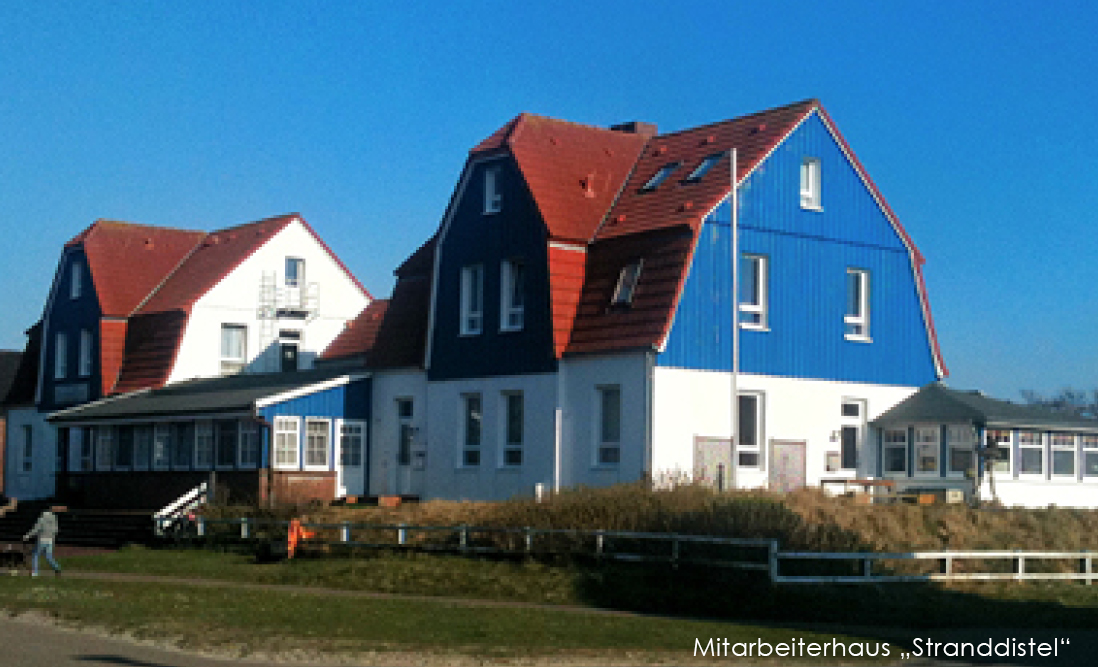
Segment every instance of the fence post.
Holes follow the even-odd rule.
[[[872,559],[869,555],[865,555],[863,559],[863,577],[867,579],[871,578],[872,574]]]
[[[677,568],[679,556],[679,541],[677,535],[672,538],[672,550],[671,561],[673,566]]]
[[[533,546],[533,535],[532,531],[530,527],[524,527],[524,541],[525,549],[526,553],[531,553]]]
[[[596,533],[596,554],[597,558],[601,559],[604,553],[604,535],[603,531],[599,530]]]
[[[1090,552],[1086,552],[1085,557],[1079,560],[1079,572],[1085,576],[1083,578],[1086,585],[1092,585],[1092,556]]]
[[[952,556],[947,556],[942,558],[940,562],[940,573],[946,575],[952,575]]]
[[[201,537],[205,536],[205,518],[200,516],[196,518],[196,530],[197,536]]]
[[[466,551],[468,547],[468,526],[462,525],[460,528],[460,547],[461,551]]]
[[[341,528],[341,541],[346,543],[351,541],[351,525],[349,521],[344,521]]]
[[[406,525],[402,523],[398,525],[397,534],[397,541],[399,546],[404,546],[406,542]]]
[[[1024,577],[1020,576],[1025,574],[1025,556],[1021,555],[1017,555],[1013,561],[1013,567],[1015,576],[1015,580],[1021,581]]]
[[[241,519],[240,533],[241,539],[248,539],[250,536],[250,522],[249,518],[245,517]]]
[[[779,569],[777,545],[777,540],[770,540],[768,548],[768,564],[769,576],[772,583],[777,583],[779,576]]]

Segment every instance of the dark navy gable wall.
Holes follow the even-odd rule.
[[[72,401],[56,401],[59,384],[65,387],[61,389],[62,397],[78,385],[87,385],[87,400],[99,399],[100,378],[99,349],[99,327],[101,312],[86,259],[78,248],[70,250],[63,255],[59,269],[56,289],[49,312],[45,314],[46,332],[42,345],[45,353],[41,370],[41,398],[39,410],[52,410],[73,405]],[[83,328],[92,333],[92,367],[90,376],[79,376],[79,357],[80,333]],[[67,376],[63,379],[55,379],[56,343],[58,331],[67,335]],[[82,273],[80,297],[71,299],[71,271],[79,269]]]
[[[532,196],[514,162],[509,157],[471,165],[464,191],[455,205],[452,218],[440,248],[436,299],[428,374],[430,381],[554,371],[555,367],[550,311],[546,228]],[[520,260],[524,263],[525,287],[524,328],[519,332],[500,332],[501,262],[506,259]],[[484,311],[482,331],[479,335],[463,336],[459,335],[461,267],[481,263],[484,271]],[[484,171],[490,167],[498,167],[497,187],[502,195],[501,211],[484,215]]]
[[[745,372],[781,376],[912,386],[920,386],[937,378],[908,252],[901,240],[818,116],[809,117],[740,187],[740,253],[765,255],[768,259],[768,331],[741,330],[740,369]],[[727,202],[716,209],[702,228],[688,279],[665,351],[658,358],[659,365],[725,371],[731,369],[730,214]],[[847,341],[844,335],[847,268],[866,269],[870,275],[870,343]],[[800,165],[805,156],[822,161],[822,212],[801,209],[799,189]]]

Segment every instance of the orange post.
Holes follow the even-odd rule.
[[[304,529],[301,525],[300,519],[295,518],[291,519],[287,539],[287,550],[288,558],[293,558],[299,541],[315,537],[315,531],[309,531]]]

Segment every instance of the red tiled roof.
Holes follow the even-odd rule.
[[[27,342],[20,358],[19,364],[14,377],[5,396],[0,396],[0,405],[7,407],[14,407],[29,406],[35,403],[43,326],[41,320],[25,332],[27,336]]]
[[[127,317],[179,264],[197,245],[204,236],[204,232],[150,226],[107,220],[98,220],[66,244],[66,248],[82,246],[103,316],[112,317]]]
[[[129,319],[126,335],[124,361],[118,371],[117,380],[113,387],[113,393],[123,393],[135,390],[162,386],[168,379],[189,314],[185,309],[151,313],[141,313]]]
[[[362,357],[367,367],[373,369],[407,368],[423,366],[431,290],[430,278],[428,273],[399,279],[389,300],[372,302],[333,342],[321,355],[322,360],[348,359]]]
[[[647,145],[615,205],[597,233],[597,238],[606,239],[681,224],[700,225],[707,213],[727,196],[731,189],[729,169],[731,148],[737,149],[737,181],[749,173],[802,121],[819,105],[816,99],[793,104],[718,123],[655,137]],[[711,169],[707,176],[696,182],[685,182],[691,171],[707,157],[716,154],[724,154],[722,160]],[[646,192],[641,189],[664,165],[678,162],[680,167],[659,188]]]
[[[518,116],[472,150],[473,157],[509,149],[521,171],[553,239],[587,243],[620,191],[647,139],[647,135],[612,130],[552,119],[525,113]]]
[[[353,321],[347,322],[343,330],[327,347],[318,357],[324,361],[362,356],[373,347],[384,316],[389,304],[389,300],[381,299],[376,299],[369,304]]]

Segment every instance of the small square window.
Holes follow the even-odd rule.
[[[724,155],[723,153],[719,153],[710,155],[703,159],[690,175],[686,178],[686,182],[696,182],[700,180],[721,160]]]
[[[639,279],[643,264],[642,260],[638,260],[626,265],[620,270],[618,280],[611,301],[611,306],[624,306],[631,305]]]
[[[646,192],[654,190],[668,178],[675,171],[682,165],[678,162],[673,162],[663,166],[642,186],[641,191]]]
[[[222,326],[220,367],[222,376],[238,373],[244,369],[247,361],[246,353],[247,345],[247,327],[243,325],[223,324]]]
[[[304,259],[291,257],[287,257],[285,265],[285,286],[297,288],[303,286],[305,281],[305,263]]]
[[[821,210],[821,164],[818,158],[805,158],[801,163],[800,184],[800,200],[802,208],[814,210]]]

